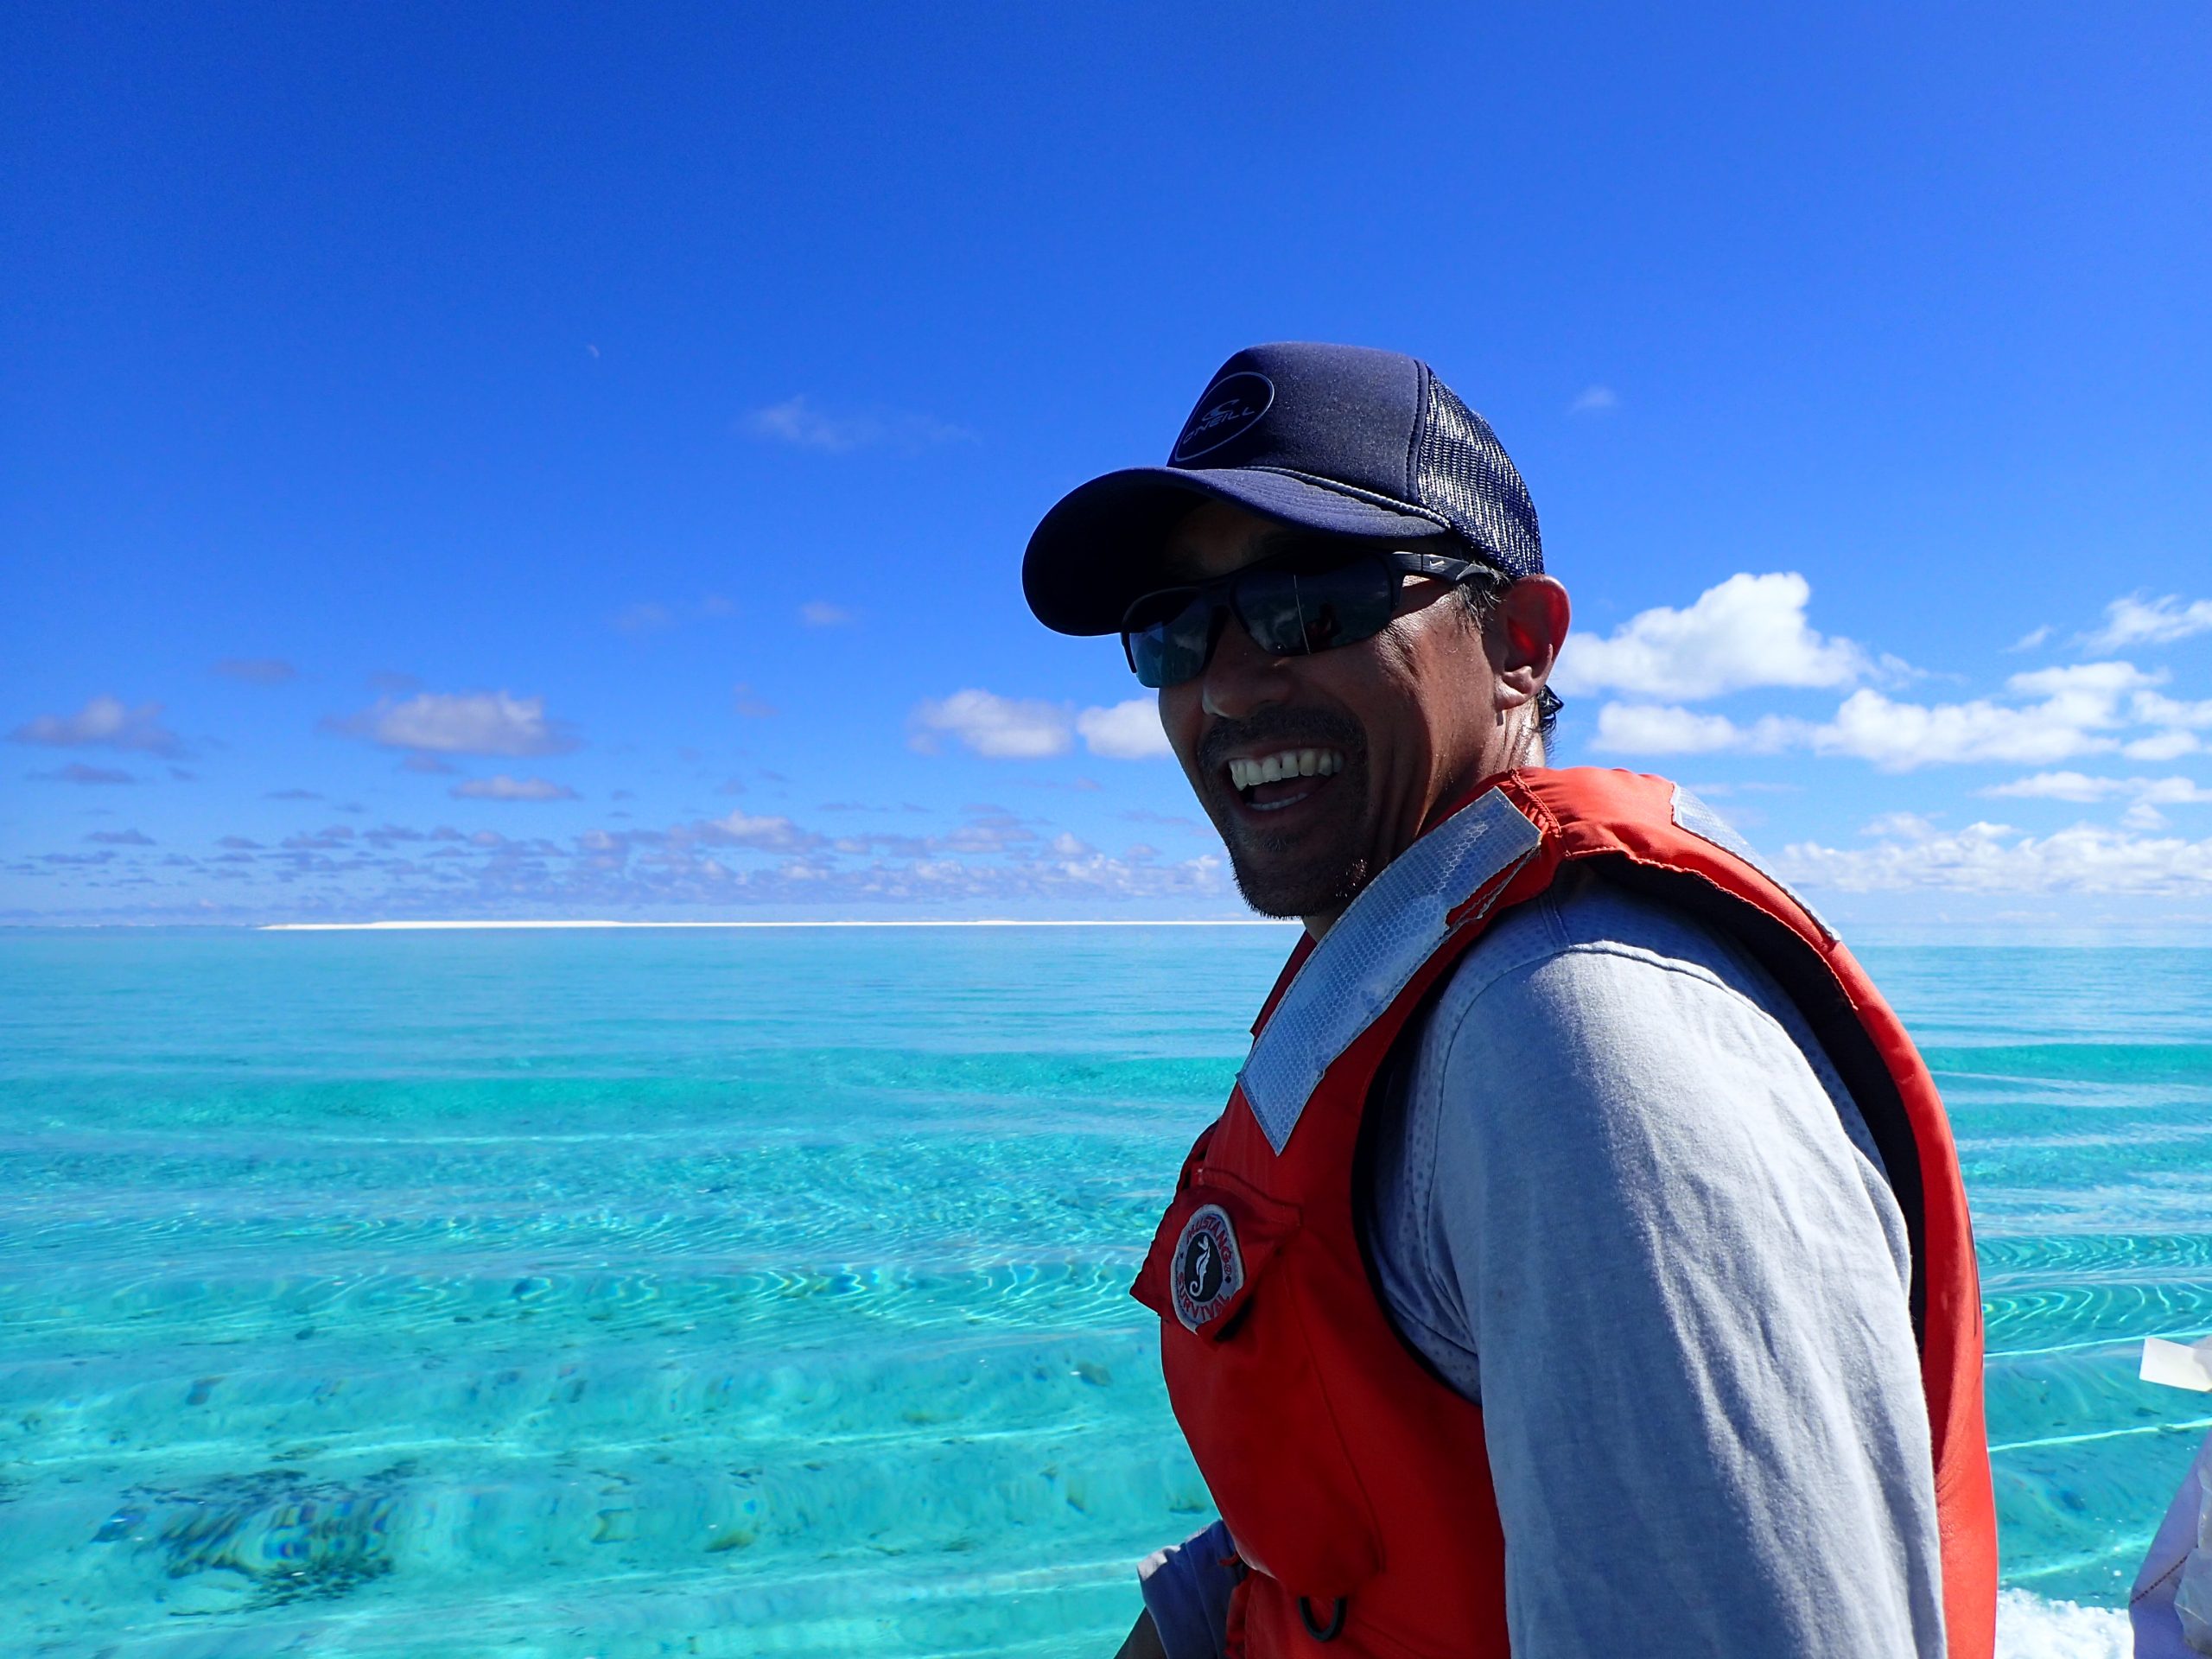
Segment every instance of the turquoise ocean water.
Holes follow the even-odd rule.
[[[1135,1611],[1131,1562],[1210,1514],[1165,1406],[1147,1317],[1125,1290],[1183,1147],[1224,1096],[1288,930],[1072,928],[416,934],[13,931],[0,946],[0,1624],[10,1653],[71,1656],[1109,1654]],[[1951,1103],[1976,1209],[1988,1309],[1989,1400],[2008,1584],[2113,1607],[2212,1414],[2212,1400],[2135,1381],[2139,1337],[2212,1332],[2212,950],[2004,947],[1862,951],[1923,1044]]]

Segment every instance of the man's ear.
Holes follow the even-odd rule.
[[[1555,579],[1541,575],[1520,578],[1498,601],[1497,619],[1506,644],[1499,675],[1513,689],[1532,697],[1546,683],[1569,631],[1572,608],[1566,588]]]

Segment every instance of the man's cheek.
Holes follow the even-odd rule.
[[[1203,772],[1197,755],[1195,745],[1185,741],[1171,729],[1170,737],[1171,745],[1188,785],[1202,802],[1206,797]]]
[[[1201,732],[1195,700],[1182,688],[1166,688],[1159,692],[1158,703],[1161,726],[1192,788],[1203,801],[1206,793],[1198,758]]]

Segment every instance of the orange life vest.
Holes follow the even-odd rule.
[[[1162,1317],[1163,1366],[1175,1413],[1247,1567],[1230,1609],[1230,1652],[1262,1659],[1319,1650],[1389,1659],[1507,1656],[1503,1539],[1486,1459],[1481,1409],[1438,1378],[1398,1335],[1372,1287],[1355,1222],[1353,1175],[1363,1109],[1379,1071],[1413,1013],[1499,912],[1542,893],[1568,861],[1596,860],[1611,878],[1684,908],[1747,948],[1799,1005],[1865,1115],[1904,1213],[1912,1250],[1911,1307],[1932,1436],[1949,1659],[1990,1659],[1993,1646],[1998,1547],[1983,1411],[1981,1315],[1968,1215],[1952,1139],[1936,1089],[1902,1027],[1847,949],[1700,803],[1663,779],[1620,772],[1572,770],[1506,773],[1432,827],[1366,887],[1319,948],[1302,941],[1262,1012],[1253,1047],[1224,1113],[1196,1141],[1133,1291]]]

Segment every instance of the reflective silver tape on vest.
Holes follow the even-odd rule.
[[[1326,1071],[1391,1004],[1447,937],[1447,917],[1474,893],[1535,853],[1542,839],[1537,827],[1495,788],[1416,841],[1362,891],[1306,961],[1259,1036],[1239,1076],[1244,1096],[1277,1154],[1286,1147],[1308,1100]]]
[[[1793,899],[1830,941],[1838,937],[1812,906],[1764,864],[1748,841],[1693,792],[1676,784],[1672,791],[1671,814],[1674,823],[1679,827],[1727,851],[1754,868]]]

